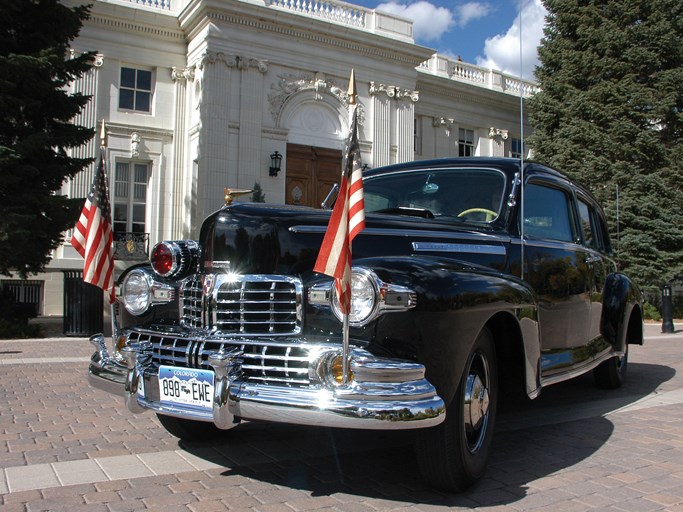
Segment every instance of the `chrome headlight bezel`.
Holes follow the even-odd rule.
[[[148,312],[153,305],[172,302],[175,297],[175,288],[166,284],[157,282],[149,270],[140,268],[133,270],[126,275],[121,285],[121,292],[120,299],[127,311],[131,314],[136,316],[140,316]]]
[[[367,279],[374,292],[374,306],[367,308],[369,312],[364,318],[349,318],[349,324],[354,327],[363,327],[385,313],[406,311],[414,308],[417,303],[417,294],[412,290],[404,286],[392,283],[387,283],[380,279],[373,270],[363,267],[354,267],[351,274],[358,278]],[[341,321],[342,317],[333,280],[317,283],[308,289],[308,302],[315,307],[323,307],[330,308],[336,317]],[[352,301],[355,296],[352,292]]]
[[[379,298],[379,290],[377,283],[375,274],[369,270],[361,267],[352,268],[351,277],[351,305],[349,315],[349,324],[353,326],[361,326],[365,325],[374,319],[377,315]],[[343,317],[336,288],[333,285],[331,296],[331,304],[332,310],[336,317],[341,321]]]

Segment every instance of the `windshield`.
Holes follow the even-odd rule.
[[[428,217],[443,217],[472,222],[491,222],[497,218],[501,211],[502,201],[505,185],[505,175],[499,170],[480,168],[454,168],[452,169],[424,169],[398,172],[370,177],[364,180],[364,199],[366,212],[387,213]]]

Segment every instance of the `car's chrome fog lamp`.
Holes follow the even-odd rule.
[[[340,385],[344,383],[343,372],[343,356],[340,354],[328,361],[328,369],[327,373],[328,377],[328,381],[336,385]],[[353,382],[353,373],[350,368],[350,365],[348,365],[346,384]]]
[[[354,268],[352,271],[351,284],[351,303],[349,315],[349,324],[355,326],[361,326],[373,319],[377,311],[378,297],[378,290],[374,274],[369,270],[362,268]],[[335,288],[332,292],[332,309],[337,318],[342,319],[342,314],[338,295]]]
[[[311,366],[314,375],[311,375],[312,379],[317,381],[329,388],[334,388],[344,383],[343,380],[343,360],[341,352],[333,351],[323,353]],[[351,363],[348,365],[346,385],[354,381],[354,376],[351,370]]]

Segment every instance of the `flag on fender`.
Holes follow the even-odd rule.
[[[314,271],[326,274],[335,278],[335,285],[342,314],[350,313],[351,293],[351,242],[355,237],[365,226],[364,198],[363,191],[361,157],[357,131],[357,106],[354,106],[352,116],[350,132],[343,160],[340,188],[315,266]]]
[[[114,278],[114,259],[113,232],[111,220],[111,211],[106,174],[104,149],[101,149],[94,179],[72,237],[72,245],[84,259],[83,281],[101,287],[108,295],[110,304],[115,301]]]

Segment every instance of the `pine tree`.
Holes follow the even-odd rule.
[[[86,96],[69,93],[67,85],[90,68],[93,54],[85,54],[74,57],[69,56],[69,42],[77,36],[84,20],[88,18],[89,6],[69,8],[56,0],[1,0],[0,17],[3,21],[0,31],[0,166],[0,274],[7,275],[14,271],[23,276],[40,271],[49,262],[50,254],[63,240],[63,232],[75,224],[83,200],[71,200],[58,193],[65,179],[72,177],[86,166],[90,160],[70,158],[67,150],[83,144],[93,137],[94,131],[71,123],[73,118],[90,99]]]
[[[683,3],[679,0],[543,0],[548,12],[545,36],[539,49],[541,63],[536,73],[541,90],[529,103],[534,134],[529,141],[536,159],[560,169],[589,188],[605,207],[613,235],[619,232],[619,241],[613,241],[621,268],[645,288],[655,288],[666,282],[683,279],[683,84]]]

